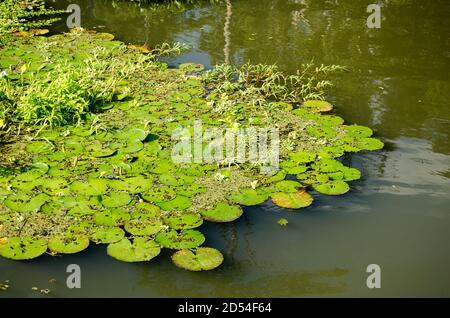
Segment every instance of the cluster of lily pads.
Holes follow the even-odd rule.
[[[7,149],[28,164],[13,170],[0,170],[0,229],[0,256],[16,260],[34,259],[47,252],[53,255],[79,253],[92,244],[106,244],[109,256],[125,262],[149,261],[158,255],[162,248],[175,250],[171,260],[179,267],[193,271],[210,270],[219,266],[224,259],[219,250],[203,246],[206,237],[197,229],[205,222],[233,222],[244,214],[242,206],[258,205],[270,199],[277,206],[289,209],[305,208],[313,204],[312,190],[327,195],[342,195],[350,190],[347,182],[361,178],[358,169],[345,166],[339,159],[344,153],[382,149],[384,143],[372,137],[372,129],[356,125],[345,125],[341,117],[323,114],[332,110],[330,102],[310,100],[298,105],[269,100],[264,103],[252,103],[251,99],[262,100],[254,91],[227,93],[203,80],[203,66],[189,62],[173,70],[150,57],[144,66],[121,82],[128,88],[126,94],[103,106],[103,111],[80,125],[43,128],[32,137],[24,136]],[[257,166],[250,164],[207,164],[193,163],[175,164],[170,157],[174,142],[171,133],[179,127],[192,127],[196,119],[201,119],[204,127],[268,126],[280,128],[281,137],[280,169],[272,175],[261,175]],[[64,63],[89,63],[91,48],[100,46],[109,49],[111,59],[134,59],[149,52],[141,47],[128,46],[109,35],[89,32],[23,39],[15,46],[0,50],[0,66],[10,68],[7,76],[11,82],[25,80],[33,73],[52,72],[59,57],[64,56]],[[34,49],[36,42],[49,53],[46,61],[38,60],[39,53]],[[232,104],[241,111],[224,113],[223,103]],[[2,156],[8,155],[1,149]]]

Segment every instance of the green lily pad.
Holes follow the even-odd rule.
[[[6,242],[0,242],[0,255],[5,258],[15,260],[27,260],[36,258],[40,256],[46,252],[47,248],[47,241],[43,239],[32,237],[26,236],[28,237],[10,237],[6,239]]]
[[[231,222],[237,219],[242,216],[243,212],[242,207],[235,205],[231,205],[224,202],[220,202],[212,209],[204,211],[201,213],[204,219],[208,221],[220,223]]]
[[[52,152],[54,150],[54,146],[53,144],[46,141],[36,141],[31,143],[26,146],[26,151],[33,154],[44,154]]]
[[[64,142],[64,147],[63,152],[64,152],[66,156],[71,157],[78,155],[82,153],[83,153],[84,149],[83,145],[78,141],[72,140],[68,140]]]
[[[319,113],[331,111],[333,108],[333,107],[329,102],[321,100],[307,100],[301,105],[304,107],[315,113]]]
[[[343,176],[342,180],[345,181],[350,181],[359,180],[361,177],[361,173],[358,169],[354,168],[344,167],[342,170]]]
[[[313,162],[315,159],[317,155],[315,153],[311,152],[301,151],[303,152],[297,152],[289,153],[289,158],[290,156],[291,160],[301,164]]]
[[[340,180],[336,180],[334,181],[322,184],[314,185],[313,187],[317,192],[328,195],[341,195],[347,193],[350,189],[349,185],[345,182]]]
[[[132,242],[129,239],[125,238],[118,242],[108,245],[107,250],[108,255],[118,260],[126,262],[138,262],[149,261],[155,257],[158,256],[161,250],[160,246],[153,240],[143,237],[135,237]]]
[[[168,215],[163,218],[165,224],[167,224],[170,228],[179,230],[184,229],[191,229],[196,228],[202,225],[203,224],[203,220],[199,214],[191,213],[186,213],[182,214],[176,214]]]
[[[302,187],[302,184],[296,181],[288,180],[283,180],[285,181],[281,181],[275,184],[275,186],[279,192],[282,192],[293,193],[298,191],[299,190],[297,189]]]
[[[49,238],[48,246],[51,251],[55,253],[68,254],[74,254],[82,251],[86,249],[89,245],[89,239],[87,236],[80,234],[67,233],[53,236]]]
[[[199,72],[203,70],[204,70],[204,66],[200,64],[196,63],[184,63],[179,65],[179,69],[184,72],[189,72],[187,73],[195,72]]]
[[[191,206],[193,202],[189,198],[184,196],[178,195],[173,200],[162,202],[157,202],[156,205],[160,207],[162,209],[166,211],[173,211],[175,210],[180,211],[185,210]]]
[[[329,173],[333,172],[340,171],[344,168],[344,165],[340,162],[336,160],[324,158],[319,161],[318,162],[311,165],[313,168],[321,172],[325,173]]]
[[[162,228],[163,224],[161,221],[157,220],[132,220],[125,223],[125,230],[129,233],[136,236],[150,236],[155,234],[159,232]]]
[[[43,180],[41,187],[42,191],[47,194],[52,196],[59,195],[68,195],[70,190],[69,189],[67,185],[67,180],[60,178],[56,178],[52,179],[47,179]]]
[[[96,212],[94,216],[94,222],[99,225],[108,226],[118,226],[123,224],[131,218],[130,214],[125,210],[119,209],[113,209],[109,210],[97,212]]]
[[[28,212],[35,212],[39,211],[42,205],[50,200],[50,197],[47,195],[42,193],[35,196],[30,196],[22,193],[14,195],[8,196],[4,202],[5,206],[14,211],[25,213]]]
[[[176,193],[172,188],[166,187],[156,187],[158,188],[153,188],[151,189],[147,192],[142,194],[142,198],[147,201],[150,202],[158,202],[169,201],[175,199],[176,195]]]
[[[177,194],[188,197],[192,197],[196,195],[201,193],[205,193],[207,191],[205,187],[203,185],[195,183],[191,183],[193,184],[183,185],[181,186],[176,189]]]
[[[360,138],[356,143],[356,147],[362,150],[364,150],[373,151],[382,149],[384,147],[384,143],[377,139],[373,138]]]
[[[89,199],[83,200],[79,197],[78,196],[75,205],[70,204],[70,209],[67,213],[68,216],[78,217],[82,217],[91,215],[95,214],[100,207],[101,209],[101,205],[98,199],[98,197],[93,197]]]
[[[93,143],[85,146],[85,154],[88,156],[98,158],[104,158],[109,157],[116,153],[116,150],[108,147],[104,147],[99,141],[98,143]]]
[[[152,220],[156,218],[160,215],[160,209],[159,207],[149,203],[143,202],[138,202],[137,204],[132,207],[131,218],[131,219],[136,220]]]
[[[337,136],[337,132],[331,127],[326,126],[322,125],[323,126],[312,126],[306,129],[306,131],[311,137],[318,138],[333,138]]]
[[[266,194],[257,192],[255,189],[247,188],[243,189],[241,189],[237,192],[231,195],[230,199],[234,202],[245,206],[252,206],[260,204],[264,202],[268,199],[268,195]]]
[[[90,236],[90,240],[98,244],[108,244],[115,243],[123,239],[125,235],[125,233],[121,228],[115,227],[96,227],[93,231],[93,232]]]
[[[143,141],[147,138],[148,134],[145,130],[136,128],[135,128],[124,131],[120,131],[116,133],[119,139],[131,141]]]
[[[294,209],[298,209],[307,207],[311,205],[313,201],[312,195],[303,190],[292,193],[288,193],[280,192],[272,194],[272,200],[274,204],[278,206],[283,208]]]
[[[137,176],[135,177],[131,177],[119,180],[111,180],[108,184],[110,188],[115,190],[122,191],[126,191],[132,194],[142,193],[149,190],[152,187],[153,179],[152,177]]]
[[[189,250],[182,250],[178,251],[172,255],[172,260],[176,266],[190,271],[206,271],[215,269],[223,263],[224,258],[221,252],[213,248],[205,247],[200,247],[200,248]]]
[[[122,207],[127,205],[132,201],[132,197],[127,193],[123,192],[112,192],[107,195],[103,195],[101,198],[101,202],[104,207],[109,208],[113,208]]]
[[[359,138],[371,137],[373,133],[372,129],[371,129],[368,127],[356,125],[351,125],[349,126],[345,126],[346,131],[348,136]]]
[[[157,243],[163,247],[171,249],[188,249],[197,247],[203,244],[205,240],[204,236],[200,231],[194,230],[189,229],[178,232],[172,229],[167,232],[162,232],[158,233],[155,239]]]
[[[80,180],[75,181],[70,185],[70,189],[76,193],[82,195],[89,195],[96,196],[106,194],[108,189],[107,185],[107,181],[104,179],[92,179],[87,182],[79,181]]]

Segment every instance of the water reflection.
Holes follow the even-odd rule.
[[[79,2],[83,8],[83,24],[88,27],[102,27],[127,42],[145,43],[153,46],[162,42],[185,41],[193,47],[191,52],[170,61],[174,64],[191,60],[201,62],[209,66],[225,62],[239,65],[249,61],[255,63],[276,63],[287,72],[294,72],[300,64],[314,59],[318,63],[339,64],[346,65],[351,71],[338,78],[336,89],[329,98],[335,101],[339,113],[350,123],[366,124],[376,129],[380,136],[393,140],[400,136],[406,136],[431,140],[433,151],[449,155],[450,109],[450,81],[448,69],[450,62],[450,20],[445,16],[450,10],[450,2],[442,0],[425,5],[421,0],[383,2],[383,20],[381,29],[369,29],[365,26],[367,1],[340,1],[228,0],[219,5],[210,5],[207,1],[198,6],[188,6],[183,10],[140,6],[126,2],[113,2],[106,0],[90,1],[84,0]],[[66,1],[59,1],[57,6],[64,7]]]

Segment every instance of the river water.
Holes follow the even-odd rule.
[[[205,3],[180,10],[136,6],[125,1],[78,0],[82,11],[82,26],[112,33],[120,40],[152,46],[162,42],[184,42],[192,47],[188,53],[166,60],[172,66],[188,61],[198,62],[210,67],[226,61],[238,65],[248,62],[276,64],[285,72],[294,72],[301,63],[313,60],[317,63],[346,65],[349,71],[338,77],[328,97],[335,105],[335,112],[348,122],[370,126],[386,144],[384,151],[354,155],[351,164],[362,171],[363,179],[351,183],[352,192],[340,197],[316,196],[314,206],[298,212],[282,211],[270,204],[246,209],[245,215],[232,225],[204,224],[201,230],[207,236],[207,245],[216,247],[224,253],[225,263],[217,270],[205,273],[191,273],[176,268],[170,261],[170,253],[166,252],[150,263],[134,264],[121,263],[107,256],[105,247],[90,247],[87,251],[73,256],[55,257],[46,256],[30,262],[16,262],[0,259],[0,282],[9,279],[11,287],[4,295],[15,296],[46,297],[30,289],[34,286],[51,289],[51,295],[56,297],[101,296],[123,297],[268,296],[288,297],[311,296],[338,297],[450,296],[450,42],[450,1],[381,1],[381,29],[369,29],[366,25],[367,5],[374,1],[334,0],[324,1],[302,0],[234,0],[217,5]],[[70,264],[80,264],[82,273],[82,289],[72,290],[66,287],[66,268]],[[381,269],[381,289],[369,289],[366,284],[368,264],[378,264]],[[282,217],[290,221],[285,229],[275,222]],[[54,7],[65,8],[70,1],[57,1]],[[54,30],[65,31],[64,22]]]

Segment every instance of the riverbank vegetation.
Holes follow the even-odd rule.
[[[345,166],[340,159],[344,154],[383,148],[382,142],[372,137],[372,129],[356,125],[345,125],[343,118],[328,113],[334,106],[323,100],[334,72],[341,71],[343,67],[306,64],[294,75],[283,74],[275,66],[247,64],[241,67],[222,65],[206,72],[201,64],[186,63],[172,69],[157,59],[162,55],[182,52],[183,45],[163,45],[151,49],[114,40],[114,35],[74,28],[70,33],[43,37],[31,32],[19,34],[0,50],[0,65],[3,70],[0,80],[0,127],[2,134],[0,165],[0,256],[20,260],[36,258],[48,251],[52,254],[70,254],[83,251],[91,244],[108,244],[108,255],[126,262],[148,261],[157,256],[163,248],[175,250],[173,261],[179,267],[196,271],[214,269],[222,263],[223,255],[213,248],[201,247],[207,239],[198,229],[204,222],[232,222],[244,214],[243,207],[261,204],[271,199],[274,204],[293,211],[310,206],[314,200],[312,192],[328,195],[342,195],[350,190],[349,182],[361,178],[358,169]],[[249,127],[278,129],[280,136],[280,169],[269,175],[260,174],[260,162],[239,163],[233,160],[215,163],[176,163],[172,161],[173,133],[181,127],[191,130],[196,120],[202,120],[203,128],[236,129]]]

